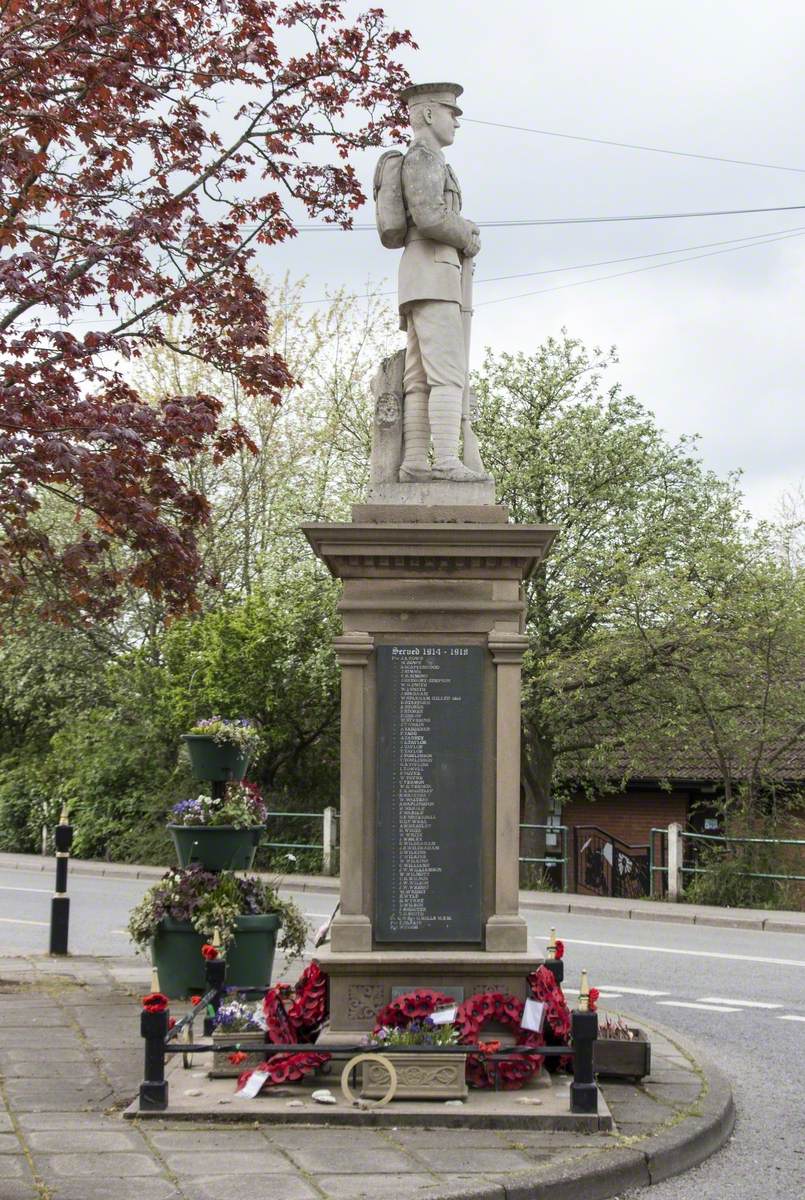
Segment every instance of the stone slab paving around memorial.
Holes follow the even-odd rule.
[[[138,1090],[142,1069],[142,1046],[138,1033],[139,996],[148,986],[148,970],[130,959],[72,958],[61,960],[28,956],[0,959],[0,1195],[5,1200],[220,1200],[242,1193],[252,1200],[338,1200],[383,1194],[391,1200],[419,1196],[452,1200],[522,1200],[549,1196],[554,1200],[616,1196],[629,1188],[647,1185],[701,1161],[728,1138],[734,1120],[730,1088],[719,1072],[693,1059],[675,1036],[652,1030],[655,1072],[642,1086],[604,1082],[603,1091],[617,1127],[612,1133],[532,1130],[526,1114],[517,1129],[463,1128],[323,1128],[302,1124],[263,1124],[220,1108],[214,1124],[202,1114],[124,1122],[120,1114]],[[198,1065],[185,1075],[191,1088]]]

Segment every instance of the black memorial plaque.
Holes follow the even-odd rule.
[[[377,803],[375,940],[481,943],[482,698],[485,648],[478,645],[382,645],[377,648]]]

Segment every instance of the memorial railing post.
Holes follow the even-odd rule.
[[[168,1083],[165,1079],[165,1040],[169,1024],[169,1009],[158,1012],[151,1012],[144,1009],[141,1013],[141,1035],[144,1040],[144,1078],[139,1090],[139,1106],[140,1110],[163,1111],[168,1107]]]
[[[594,1044],[598,1034],[598,1016],[596,1012],[573,1010],[571,1017],[572,1025],[572,1041],[574,1052],[574,1074],[570,1089],[571,1113],[598,1113],[598,1090],[594,1075]]]

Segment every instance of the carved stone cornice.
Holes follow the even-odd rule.
[[[337,578],[401,577],[506,578],[523,579],[531,573],[546,555],[558,531],[557,527],[495,523],[424,523],[340,523],[303,525],[303,530],[314,551]]]
[[[493,663],[498,664],[507,664],[520,665],[529,644],[528,636],[522,634],[493,630],[488,636],[488,645],[493,657]]]
[[[351,666],[366,667],[375,645],[374,637],[368,633],[359,631],[352,631],[334,638],[333,643],[336,653],[337,661],[340,666]]]

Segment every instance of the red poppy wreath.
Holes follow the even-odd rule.
[[[536,1046],[541,1044],[540,1035],[521,1028],[524,1003],[513,996],[496,992],[475,995],[459,1006],[456,1021],[460,1043],[478,1045],[480,1032],[490,1023],[496,1022],[516,1033],[516,1045]],[[490,1088],[495,1086],[496,1073],[502,1087],[508,1091],[523,1087],[540,1069],[544,1060],[540,1055],[513,1054],[494,1063],[486,1055],[473,1055],[468,1056],[467,1069],[467,1082],[475,1088]]]
[[[316,963],[311,963],[303,972],[294,988],[280,983],[268,989],[263,1002],[263,1011],[266,1021],[268,1042],[279,1045],[314,1043],[327,1014],[327,978]],[[295,1082],[316,1071],[332,1058],[330,1054],[311,1050],[278,1054],[242,1074],[238,1081],[237,1090],[241,1090],[255,1070],[268,1074],[263,1087],[289,1082]],[[286,1011],[285,1002],[290,1002]]]
[[[396,998],[378,1012],[374,1032],[377,1033],[382,1027],[405,1028],[414,1020],[422,1020],[432,1015],[437,1008],[454,1005],[455,1001],[447,995],[433,989],[421,988],[412,991]]]

